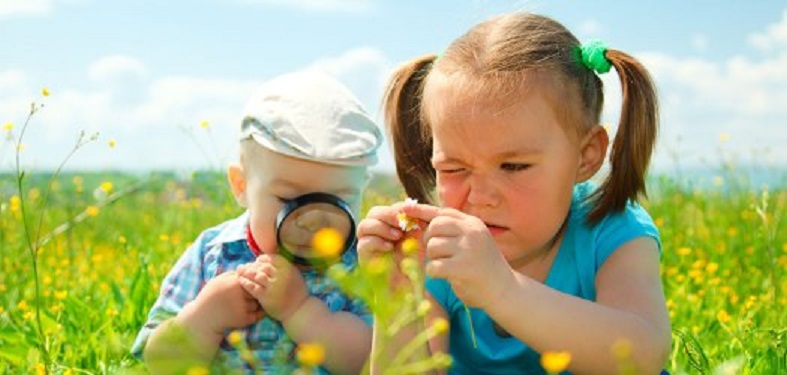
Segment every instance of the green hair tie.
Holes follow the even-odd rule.
[[[608,72],[611,67],[609,60],[604,56],[607,49],[606,45],[601,40],[592,40],[580,46],[581,58],[582,63],[588,68],[600,74]]]

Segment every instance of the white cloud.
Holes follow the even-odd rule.
[[[370,10],[374,4],[369,0],[239,0],[240,2],[253,5],[268,5],[280,7],[284,7],[316,12],[364,12]]]
[[[0,18],[18,17],[25,16],[37,16],[51,14],[58,4],[77,5],[88,1],[90,0],[0,0]]]
[[[221,168],[235,158],[237,132],[242,110],[249,95],[262,82],[239,79],[210,79],[181,76],[154,77],[144,62],[130,56],[106,56],[87,66],[86,75],[90,78],[86,87],[61,87],[48,98],[40,97],[40,88],[33,88],[24,71],[14,70],[0,71],[0,122],[21,124],[32,100],[45,103],[45,108],[35,116],[26,134],[25,163],[29,168],[53,169],[70,150],[80,131],[100,133],[99,142],[85,147],[68,164],[69,168],[90,169],[123,169],[127,170]],[[324,70],[349,86],[375,117],[384,78],[388,74],[386,59],[379,51],[363,48],[349,51],[339,56],[318,60],[307,68]],[[9,148],[4,146],[0,148],[0,170],[9,169]],[[106,144],[109,139],[116,140],[117,146],[111,150]],[[206,130],[198,125],[205,120],[211,125]],[[390,154],[381,155],[381,160],[390,160]],[[393,169],[389,161],[386,168]]]
[[[46,14],[52,11],[53,7],[53,0],[0,0],[0,18],[6,17],[19,16],[39,15]]]
[[[786,46],[787,48],[787,8],[783,13],[781,21],[779,23],[771,25],[763,32],[750,35],[748,39],[750,44],[755,47],[766,52],[775,50],[779,51],[783,51]]]
[[[110,81],[119,77],[129,75],[138,77],[142,77],[146,75],[147,69],[142,62],[132,57],[119,55],[110,56],[104,57],[91,64],[88,70],[88,77],[95,82],[103,82]]]

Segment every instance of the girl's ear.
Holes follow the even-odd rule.
[[[246,190],[246,178],[241,163],[233,163],[228,168],[227,177],[228,175],[228,181],[235,199],[241,207],[247,207]]]
[[[581,142],[580,161],[579,168],[577,174],[577,182],[582,182],[589,179],[595,175],[601,167],[606,157],[609,141],[609,137],[604,127],[600,125],[596,125],[587,133]]]

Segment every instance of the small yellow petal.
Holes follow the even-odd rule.
[[[544,353],[541,357],[541,364],[544,369],[549,373],[558,373],[565,370],[571,362],[571,354],[566,351],[560,351],[554,352],[550,351]]]
[[[326,258],[333,258],[339,256],[345,245],[343,236],[336,230],[332,228],[323,228],[316,232],[312,239],[312,246],[315,252],[319,255]]]
[[[304,366],[314,367],[319,365],[323,363],[325,359],[325,350],[323,346],[319,344],[313,343],[304,343],[299,346],[297,353],[297,358],[300,364]]]
[[[48,97],[51,94],[48,88],[44,87],[41,92],[44,97]]]

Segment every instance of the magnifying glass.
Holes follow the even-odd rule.
[[[349,205],[340,198],[334,195],[326,193],[309,193],[287,201],[278,214],[276,220],[276,231],[279,254],[295,264],[320,268],[326,267],[341,260],[342,255],[354,246],[356,241],[355,232],[355,221]],[[315,245],[315,236],[324,242],[323,237],[330,242],[329,246],[337,248],[327,252]]]

